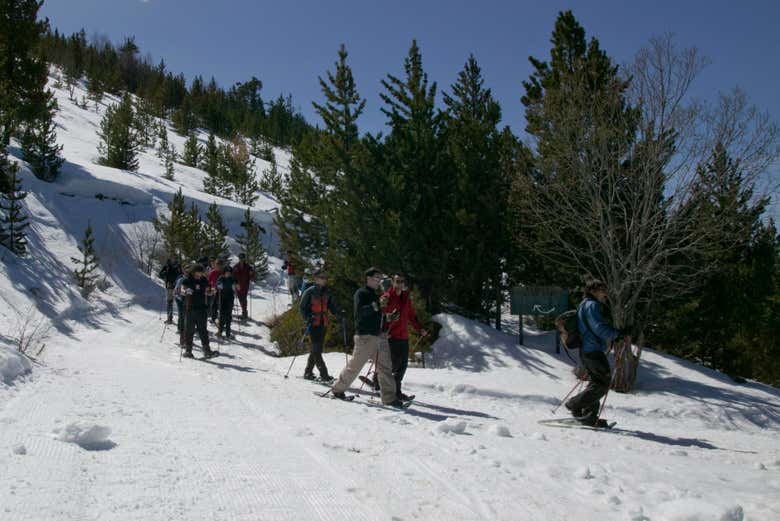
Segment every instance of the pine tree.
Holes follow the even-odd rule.
[[[437,87],[435,82],[429,86],[427,73],[423,69],[421,52],[414,40],[404,63],[404,79],[389,74],[382,82],[385,91],[379,95],[386,105],[381,111],[387,116],[391,131],[386,140],[383,155],[392,184],[390,192],[395,196],[388,204],[398,215],[398,237],[404,237],[397,245],[400,268],[414,274],[430,309],[437,305],[442,291],[446,253],[449,245],[452,220],[449,204],[452,196],[452,178],[442,163],[440,138],[441,120],[435,108]]]
[[[189,166],[197,168],[199,167],[201,160],[201,156],[203,152],[203,147],[199,145],[198,140],[195,134],[191,133],[185,143],[182,158],[183,163]]]
[[[56,127],[52,117],[57,109],[57,103],[51,91],[45,91],[46,100],[45,108],[35,122],[27,125],[22,136],[21,142],[24,158],[29,164],[32,171],[38,178],[49,182],[54,181],[64,160],[60,155],[63,147],[56,144]]]
[[[163,166],[165,167],[165,171],[164,178],[170,181],[173,181],[175,172],[174,165],[176,158],[176,153],[175,148],[171,143],[168,147],[163,159]]]
[[[206,238],[205,227],[200,218],[199,210],[194,201],[191,203],[189,211],[185,215],[184,221],[183,248],[183,254],[184,258],[197,259],[205,255],[205,251],[204,246],[206,242]]]
[[[264,170],[263,174],[259,183],[259,188],[264,191],[278,197],[283,188],[283,181],[282,176],[278,169],[275,159],[272,159],[270,168]]]
[[[27,242],[25,230],[29,225],[27,218],[22,212],[21,202],[28,194],[21,190],[21,181],[18,176],[18,166],[7,162],[4,158],[0,158],[0,169],[5,169],[8,185],[0,195],[0,210],[2,210],[2,218],[0,218],[0,243],[19,257],[25,255],[27,251]]]
[[[504,244],[509,243],[506,225],[510,180],[500,166],[499,141],[500,136],[497,126],[501,117],[501,111],[490,90],[484,88],[481,70],[474,57],[470,56],[463,70],[459,73],[457,83],[452,86],[452,94],[444,94],[444,102],[447,108],[444,123],[445,152],[454,180],[453,215],[451,236],[457,238],[449,249],[448,263],[451,280],[446,290],[449,299],[470,312],[483,316],[500,305],[495,291],[486,291],[490,284],[500,279],[503,272],[502,260],[507,256]]]
[[[90,101],[94,102],[95,112],[98,112],[100,102],[102,101],[104,95],[105,87],[103,79],[100,71],[96,67],[92,67],[87,70],[87,95]]]
[[[170,216],[160,216],[155,219],[154,224],[155,228],[161,235],[163,240],[164,248],[168,255],[176,255],[183,259],[191,259],[183,254],[189,248],[184,244],[187,242],[186,237],[188,233],[187,226],[187,213],[185,207],[185,202],[181,187],[168,205]]]
[[[190,97],[189,95],[185,95],[179,108],[173,113],[172,120],[172,124],[175,131],[182,136],[186,136],[192,133],[197,127],[197,120],[192,110]]]
[[[214,195],[225,198],[231,198],[232,194],[232,187],[227,177],[223,149],[217,143],[214,134],[210,134],[204,154],[203,167],[207,174],[203,181],[203,188],[205,192]]]
[[[134,114],[132,100],[129,94],[125,94],[120,102],[108,108],[101,122],[99,135],[101,139],[98,149],[100,154],[100,164],[111,167],[134,171],[138,168],[137,152],[139,145],[138,137],[133,124]]]
[[[251,206],[258,197],[259,186],[255,175],[255,161],[250,155],[244,139],[238,136],[231,143],[223,145],[222,149],[223,173],[223,178],[229,182],[232,188],[233,199],[243,205]]]
[[[98,260],[94,247],[94,238],[92,234],[92,230],[91,223],[88,223],[82,242],[78,248],[82,255],[81,258],[71,257],[71,260],[76,266],[73,272],[74,277],[78,286],[82,289],[82,293],[86,296],[94,289],[96,280],[99,276],[95,274],[98,264]]]
[[[208,256],[216,258],[225,257],[229,254],[229,250],[225,241],[228,231],[224,223],[216,201],[209,206],[206,216],[206,222],[204,223],[203,230],[205,240],[203,246],[203,253]]]
[[[253,220],[250,208],[247,206],[241,226],[244,228],[244,233],[237,236],[237,241],[243,251],[246,255],[246,262],[255,268],[256,276],[261,280],[265,278],[268,273],[268,256],[261,242],[260,233],[265,233],[264,229],[257,223]]]
[[[133,120],[133,127],[138,137],[140,147],[150,148],[155,146],[157,137],[157,128],[156,119],[153,113],[154,108],[148,100],[141,98],[137,104]]]
[[[32,121],[39,113],[40,107],[37,102],[42,101],[39,94],[44,91],[48,72],[46,63],[38,51],[40,39],[47,29],[47,22],[36,20],[41,3],[37,0],[14,0],[0,2],[0,77],[0,148],[4,149],[9,144],[11,136],[17,132],[21,124]]]
[[[169,152],[169,142],[168,137],[167,128],[164,121],[160,121],[158,128],[158,133],[157,157],[161,159],[165,159]]]

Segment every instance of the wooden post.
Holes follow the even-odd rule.
[[[519,315],[519,345],[523,345],[524,341],[523,322],[523,315]]]

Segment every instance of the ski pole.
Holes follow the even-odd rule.
[[[164,327],[161,336],[159,340],[159,343],[162,343],[163,338],[168,325],[168,324],[167,320],[166,323],[164,325]]]
[[[306,336],[309,332],[310,327],[308,324],[305,330],[297,347],[296,352],[286,374],[284,376],[285,379],[287,379],[295,361],[300,351]]]
[[[554,415],[560,407],[578,388],[584,384],[585,380],[586,379],[580,378],[575,385],[569,392],[551,412]]]
[[[186,343],[187,330],[189,321],[189,313],[191,302],[191,296],[188,296],[185,307],[184,323],[184,327],[180,339],[180,355],[179,362],[181,363],[184,348],[184,344]]]
[[[345,351],[345,360],[348,365],[349,360],[348,353],[347,337],[346,328],[346,320],[343,316],[342,319],[342,323],[343,339]]]
[[[608,395],[611,388],[614,382],[617,371],[612,371],[610,379],[609,385],[603,399],[596,422],[596,425],[598,425],[600,419],[605,406]],[[616,363],[619,363],[622,358],[622,354],[626,347],[626,342],[624,338],[622,349],[618,352],[616,352]]]

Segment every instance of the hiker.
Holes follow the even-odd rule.
[[[300,300],[299,309],[306,323],[311,344],[311,348],[303,378],[310,380],[314,379],[313,369],[316,364],[322,382],[332,380],[322,356],[324,339],[329,321],[329,312],[338,315],[343,315],[343,311],[334,300],[329,290],[326,286],[326,277],[324,271],[316,271],[313,277],[314,283],[303,294]]]
[[[196,264],[191,268],[189,276],[182,283],[182,292],[185,297],[185,312],[186,316],[184,356],[188,358],[194,358],[192,353],[193,339],[196,328],[201,341],[201,348],[205,358],[220,354],[210,349],[207,326],[208,310],[208,302],[207,297],[212,294],[212,289],[208,286],[208,282],[204,275],[204,269],[202,265]]]
[[[589,383],[585,390],[566,401],[565,406],[573,416],[586,425],[600,427],[606,425],[606,421],[602,420],[597,423],[600,410],[600,400],[608,391],[611,381],[611,368],[606,355],[608,344],[623,334],[610,325],[603,316],[603,308],[606,303],[608,296],[606,284],[598,279],[587,283],[584,297],[577,310],[577,322],[582,342],[580,353],[582,363],[588,375]]]
[[[301,295],[301,288],[303,280],[302,276],[298,274],[298,270],[293,260],[293,255],[291,250],[287,250],[286,258],[282,266],[282,270],[286,270],[288,290],[293,302],[297,301]]]
[[[417,318],[412,304],[405,277],[401,274],[394,274],[392,281],[392,285],[380,298],[380,303],[385,320],[392,363],[392,371],[396,385],[396,398],[407,402],[415,397],[404,394],[401,390],[401,384],[408,366],[409,352],[409,340],[408,323],[422,336],[427,336],[428,332],[423,329]],[[375,382],[378,382],[375,373]]]
[[[184,301],[181,289],[183,281],[189,275],[190,269],[187,265],[177,279],[174,285],[173,293],[177,308],[177,330],[181,338],[183,339],[184,325]],[[179,342],[183,344],[183,341]]]
[[[234,304],[236,283],[233,275],[233,271],[231,267],[227,265],[216,283],[217,293],[217,304],[219,308],[218,331],[218,338],[224,334],[226,338],[232,339],[233,337],[231,330],[233,308]]]
[[[236,292],[242,311],[241,319],[244,320],[248,318],[247,311],[247,296],[249,291],[249,287],[255,276],[255,271],[253,267],[246,262],[246,257],[245,253],[241,253],[238,255],[239,261],[233,269],[233,277],[235,278],[237,286]]]
[[[212,259],[211,266],[207,276],[209,286],[215,293],[210,297],[209,302],[210,318],[212,323],[216,323],[219,312],[219,306],[216,300],[216,290],[217,282],[224,270],[225,264],[222,259]]]
[[[175,254],[168,258],[165,264],[159,272],[159,278],[163,280],[166,289],[167,311],[167,324],[172,324],[173,308],[173,304],[174,298],[173,291],[176,281],[182,273],[177,254],[176,256]]]
[[[355,379],[364,365],[369,359],[373,358],[379,377],[381,388],[381,399],[383,404],[400,408],[404,406],[403,402],[396,398],[395,383],[392,373],[392,365],[387,341],[381,333],[381,316],[377,289],[383,277],[380,270],[372,267],[365,271],[366,284],[356,291],[353,298],[355,324],[354,349],[353,356],[343,370],[332,388],[333,396],[342,400],[346,399],[345,391]]]

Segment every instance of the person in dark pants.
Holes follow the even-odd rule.
[[[185,352],[183,356],[193,358],[192,350],[194,334],[196,329],[200,338],[202,351],[205,358],[220,354],[210,349],[207,326],[208,314],[208,302],[207,297],[211,295],[212,290],[209,286],[204,274],[204,269],[202,265],[196,264],[191,269],[190,275],[182,283],[182,291],[185,301],[186,318],[185,337]]]
[[[182,273],[177,255],[172,255],[167,261],[158,274],[165,284],[167,307],[167,319],[166,323],[172,324],[174,295],[173,291],[177,280]]]
[[[173,292],[175,301],[177,306],[177,330],[181,338],[180,340],[183,339],[184,327],[184,308],[185,302],[182,293],[182,285],[184,280],[189,274],[189,266],[183,268],[182,274],[178,278],[175,283]],[[179,342],[183,345],[183,340]]]
[[[238,255],[239,262],[233,268],[233,275],[237,285],[236,292],[242,311],[241,319],[245,321],[248,317],[247,310],[247,297],[249,292],[250,284],[254,281],[255,275],[254,267],[247,263],[245,252]]]
[[[422,327],[417,319],[404,276],[400,274],[394,274],[391,286],[380,298],[380,303],[385,319],[392,363],[392,370],[396,385],[396,397],[401,400],[408,401],[415,397],[404,394],[401,389],[401,384],[408,366],[409,352],[409,341],[408,324],[412,325],[417,332],[423,336],[429,334]],[[375,386],[379,384],[375,372]]]
[[[326,277],[324,272],[320,270],[314,274],[314,285],[310,286],[303,294],[300,299],[299,307],[301,314],[308,325],[309,336],[311,343],[311,348],[303,378],[314,380],[313,369],[316,364],[321,380],[328,381],[333,379],[329,374],[327,367],[322,356],[324,340],[329,318],[329,313],[343,315],[343,311],[334,300],[326,285]]]
[[[582,363],[588,375],[589,383],[585,390],[566,401],[565,405],[572,415],[586,425],[593,426],[602,426],[607,423],[602,420],[597,423],[600,407],[600,401],[608,391],[611,381],[611,368],[606,355],[607,345],[623,334],[609,324],[603,315],[603,308],[608,298],[607,287],[605,283],[597,279],[587,284],[584,298],[577,309],[577,320],[582,342],[580,353]]]
[[[233,277],[232,268],[228,265],[224,270],[223,274],[219,277],[216,283],[217,293],[217,300],[219,308],[219,318],[218,337],[224,333],[227,338],[233,338],[231,330],[232,318],[234,304],[236,283]]]

